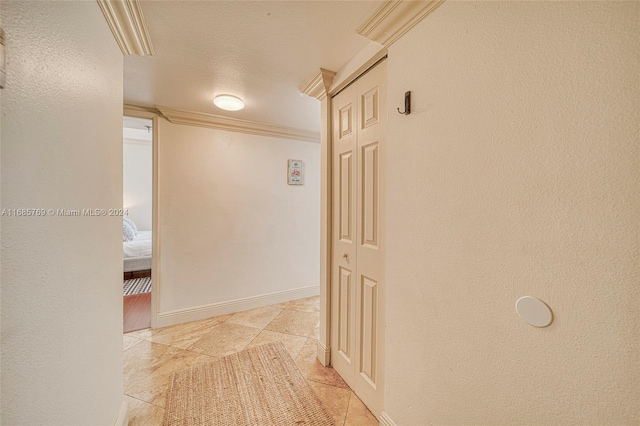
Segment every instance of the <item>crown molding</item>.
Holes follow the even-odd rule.
[[[111,30],[124,56],[135,54],[143,56],[148,55],[154,55],[154,51],[144,18],[140,1],[138,0],[96,0],[98,3]]]
[[[163,106],[156,106],[156,108],[170,123],[212,128],[221,130],[289,139],[319,143],[320,139],[320,133],[316,132],[295,128],[233,118],[204,113],[174,109]]]
[[[314,98],[321,99],[327,96],[330,87],[336,74],[335,72],[321,68],[320,68],[318,72],[312,75],[304,84],[299,87],[300,92]]]
[[[150,119],[155,117],[159,113],[155,108],[143,107],[133,105],[129,104],[123,104],[123,115],[136,117],[143,118],[148,118]]]
[[[385,46],[389,46],[396,41],[444,2],[444,0],[421,0],[417,1],[409,0],[385,0],[375,12],[356,30],[358,34],[362,35]]]

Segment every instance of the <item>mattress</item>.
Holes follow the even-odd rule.
[[[151,257],[152,253],[151,243],[152,243],[152,231],[140,231],[136,234],[136,238],[132,241],[127,242],[123,242],[123,248],[124,258],[138,258]]]
[[[123,264],[123,272],[144,271],[152,269],[152,257],[137,257],[135,258],[125,258]]]

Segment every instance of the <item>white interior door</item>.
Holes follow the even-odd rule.
[[[332,99],[333,127],[333,183],[332,284],[331,299],[332,306],[331,363],[336,370],[377,417],[383,409],[384,338],[385,212],[384,170],[386,123],[386,62],[383,61]]]

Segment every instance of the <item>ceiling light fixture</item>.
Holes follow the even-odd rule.
[[[216,106],[222,109],[229,111],[237,111],[243,109],[245,105],[243,101],[239,98],[235,96],[226,94],[222,95],[216,96],[213,102]]]

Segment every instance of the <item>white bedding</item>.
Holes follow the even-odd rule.
[[[123,246],[124,258],[128,258],[151,257],[152,253],[151,243],[152,241],[152,231],[140,231],[136,234],[136,238],[132,241],[128,242],[123,242]]]

